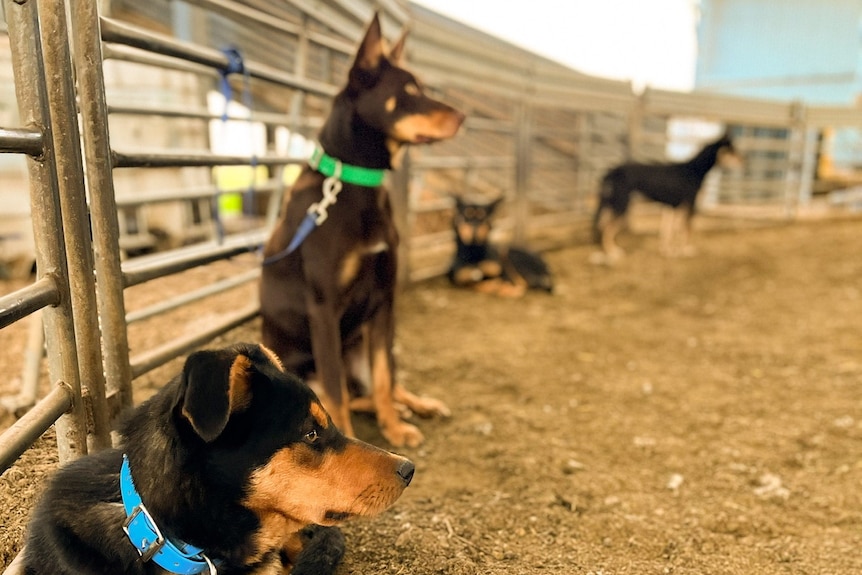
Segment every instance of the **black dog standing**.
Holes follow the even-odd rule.
[[[607,261],[616,261],[624,255],[623,251],[616,243],[615,238],[622,229],[632,194],[638,191],[649,199],[674,208],[674,212],[664,212],[661,230],[662,251],[667,255],[688,255],[693,251],[690,245],[691,222],[695,212],[697,195],[707,174],[716,164],[728,168],[739,166],[741,161],[728,134],[724,134],[717,140],[707,145],[688,162],[659,164],[626,163],[609,170],[603,178],[596,211],[593,220],[593,228],[596,241],[600,243]],[[681,235],[679,245],[674,245],[675,235]],[[673,219],[682,219],[675,225]]]

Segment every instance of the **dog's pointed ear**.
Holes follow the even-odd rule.
[[[409,33],[409,29],[406,25],[399,39],[392,48],[389,53],[389,58],[392,63],[396,65],[399,65],[404,55],[406,39]]]
[[[487,207],[488,215],[492,215],[497,208],[502,202],[505,197],[501,196],[489,203]]]
[[[239,346],[231,349],[201,351],[191,354],[187,359],[182,372],[182,381],[181,414],[189,423],[197,435],[207,442],[215,440],[223,431],[233,413],[241,411],[248,406],[252,398],[251,379],[255,371],[254,361],[251,356],[254,350]]]
[[[377,70],[381,61],[385,56],[385,44],[382,36],[379,15],[376,11],[374,16],[366,31],[365,35],[358,49],[354,63],[353,68],[369,72]]]

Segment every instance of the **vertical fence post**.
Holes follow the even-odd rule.
[[[805,118],[806,112],[805,106],[800,102],[796,102],[791,106],[788,124],[787,151],[787,157],[784,190],[784,216],[789,219],[795,217],[798,212],[801,189],[805,186],[803,170],[803,165],[805,160],[806,142]]]
[[[28,157],[27,162],[30,181],[30,201],[39,278],[48,277],[54,281],[60,295],[60,304],[43,309],[49,375],[51,382],[67,384],[72,391],[72,409],[57,420],[55,425],[60,462],[64,462],[87,453],[86,435],[87,431],[86,416],[82,399],[70,289],[63,241],[64,229],[59,209],[60,203],[53,132],[46,88],[41,36],[38,24],[39,16],[36,1],[4,0],[5,15],[9,31],[11,53],[19,113],[23,125],[40,128],[43,135],[43,153],[39,158]]]
[[[801,126],[803,142],[800,175],[800,183],[797,202],[799,206],[806,207],[810,206],[813,194],[814,181],[816,176],[818,145],[818,129],[809,126],[807,121]]]
[[[584,111],[579,111],[576,116],[575,126],[577,175],[576,176],[577,189],[576,191],[574,209],[583,213],[587,211],[586,198],[590,192],[590,185],[594,178],[595,167],[590,152],[593,128],[592,122],[593,116],[592,112]]]
[[[69,47],[65,2],[56,0],[38,0],[38,4],[43,38],[51,38],[43,46],[48,106],[51,116],[54,149],[58,152],[56,158],[63,224],[78,354],[79,372],[89,419],[93,422],[88,435],[88,452],[110,447],[110,426],[107,410],[99,325],[93,271],[93,254],[86,200],[77,113]]]
[[[412,234],[410,227],[409,211],[411,206],[410,197],[411,162],[409,149],[403,151],[401,162],[397,169],[391,172],[392,193],[390,195],[396,229],[399,235],[397,279],[399,288],[409,282],[411,266],[409,255],[410,251],[409,247]]]
[[[628,130],[626,144],[626,161],[636,161],[641,157],[642,153],[640,149],[642,139],[643,127],[648,89],[645,89],[643,92],[635,97],[629,115]]]
[[[97,298],[104,345],[104,367],[107,391],[118,398],[116,408],[124,408],[132,405],[131,376],[124,297],[124,280],[120,265],[119,234],[119,222],[112,175],[113,164],[108,131],[108,113],[106,104],[98,0],[74,0],[70,2],[73,44],[82,122],[81,131],[83,137],[95,254],[95,268],[97,280]]]
[[[531,148],[532,140],[532,117],[533,113],[531,105],[525,96],[517,106],[516,116],[515,137],[515,196],[513,204],[513,217],[514,221],[513,236],[513,243],[524,244],[527,237],[527,227],[530,211],[528,193],[530,177]]]

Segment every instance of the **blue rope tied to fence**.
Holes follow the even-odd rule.
[[[228,105],[233,97],[233,91],[229,81],[229,76],[233,74],[242,74],[247,77],[247,73],[242,56],[239,50],[235,48],[227,48],[222,50],[228,61],[226,67],[220,71],[221,77],[221,91],[225,100],[225,104],[222,117],[222,121],[227,121],[228,117]]]
[[[221,80],[220,84],[224,102],[224,107],[222,115],[222,122],[226,123],[229,118],[229,105],[233,98],[233,91],[229,78],[231,74],[243,74],[243,85],[242,102],[249,112],[249,125],[251,125],[252,96],[250,86],[250,74],[245,65],[241,52],[236,48],[226,48],[221,51],[227,58],[227,65],[220,70]],[[250,160],[251,175],[249,187],[243,196],[243,206],[249,205],[253,211],[254,199],[254,187],[258,157],[253,151]],[[221,191],[217,190],[216,199],[213,206],[213,210],[218,242],[222,243],[224,236],[224,226],[220,216],[219,203]]]

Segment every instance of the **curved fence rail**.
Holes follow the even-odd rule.
[[[26,157],[37,276],[31,285],[0,297],[0,328],[28,318],[32,321],[30,352],[38,361],[44,346],[51,386],[41,400],[32,381],[2,403],[8,409],[31,408],[17,423],[0,436],[0,472],[6,470],[34,440],[54,424],[61,463],[108,445],[117,413],[132,404],[132,380],[257,316],[257,302],[218,315],[204,328],[129,354],[129,326],[257,281],[257,265],[206,286],[186,289],[179,281],[175,295],[140,309],[126,309],[126,289],[220,261],[257,252],[276,216],[296,165],[304,161],[303,140],[312,138],[347,71],[356,42],[375,7],[381,8],[384,31],[393,36],[408,22],[411,30],[406,59],[433,91],[469,114],[461,134],[453,140],[411,151],[390,182],[402,243],[402,280],[420,280],[445,271],[453,250],[451,215],[453,194],[506,198],[499,236],[543,248],[586,240],[583,232],[601,174],[624,159],[655,160],[686,157],[719,131],[729,128],[747,159],[744,171],[710,177],[703,199],[705,212],[793,217],[813,201],[822,134],[841,128],[862,129],[862,114],[858,108],[824,107],[648,89],[637,95],[628,83],[586,76],[401,0],[346,0],[265,2],[261,0],[115,0],[109,1],[3,0],[19,115],[18,125],[0,127],[0,152]],[[242,54],[243,70],[238,73],[226,47]]]

